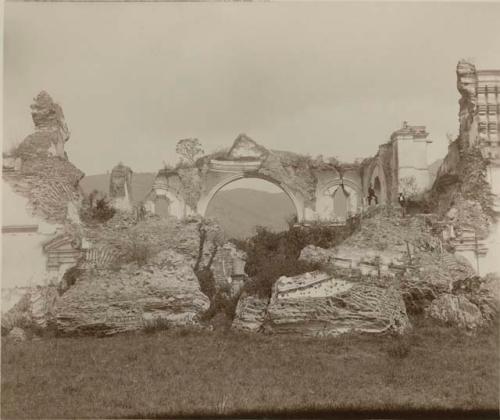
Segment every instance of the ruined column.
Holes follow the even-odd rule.
[[[132,190],[131,188],[133,171],[129,167],[124,165],[121,162],[113,168],[110,178],[109,195],[112,201],[112,204],[116,209],[124,211],[132,211]]]

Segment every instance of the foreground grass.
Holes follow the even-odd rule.
[[[476,336],[469,336],[450,328],[422,325],[402,340],[394,337],[350,336],[327,339],[306,339],[294,337],[212,333],[208,332],[163,331],[152,334],[134,334],[103,338],[82,338],[48,339],[17,344],[6,341],[2,342],[2,417],[54,418],[97,417],[150,417],[208,415],[235,415],[247,413],[288,413],[306,410],[311,413],[327,410],[391,410],[494,410],[498,408],[499,379],[498,336],[496,330],[484,331]]]

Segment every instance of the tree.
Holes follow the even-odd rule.
[[[179,140],[176,146],[176,152],[180,155],[182,160],[190,164],[194,164],[197,158],[205,153],[198,139],[194,138],[188,138],[186,139]]]
[[[407,200],[411,200],[416,198],[421,191],[418,186],[415,176],[406,176],[408,177],[403,177],[399,179],[400,192],[402,192]]]

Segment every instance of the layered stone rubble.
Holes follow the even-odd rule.
[[[305,335],[322,336],[334,335],[347,332],[359,332],[382,333],[390,330],[401,333],[409,326],[405,308],[400,292],[393,287],[382,287],[364,282],[356,283],[334,278],[325,274],[308,273],[307,275],[290,278],[282,278],[277,282],[267,311],[269,324],[274,332],[298,332]]]
[[[202,292],[190,264],[189,258],[172,250],[167,250],[157,255],[144,268],[133,265],[125,265],[117,271],[107,270],[86,271],[76,284],[60,297],[55,306],[55,325],[60,334],[89,334],[108,335],[126,331],[139,330],[160,323],[174,327],[179,326],[198,325],[199,315],[209,307],[209,300]]]
[[[246,295],[241,296],[236,307],[234,319],[232,324],[232,328],[239,331],[252,332],[262,332],[266,318],[267,310],[269,302],[269,299],[245,294]]]
[[[270,301],[256,297],[244,297],[238,305],[232,328],[245,331],[255,331],[264,330],[270,333],[291,333],[309,336],[333,336],[350,332],[378,333],[391,332],[403,333],[410,325],[400,291],[395,286],[378,284],[374,282],[362,281],[357,282],[334,277],[324,272],[313,272],[291,277],[282,277],[275,283]]]

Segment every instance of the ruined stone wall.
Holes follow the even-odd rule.
[[[57,282],[61,275],[54,266],[49,270],[47,254],[44,248],[47,244],[65,230],[74,214],[67,209],[78,208],[82,195],[79,182],[85,175],[70,162],[64,149],[64,144],[69,138],[69,132],[65,122],[61,107],[45,92],[41,92],[35,99],[32,107],[32,116],[35,127],[35,132],[26,137],[19,145],[3,162],[2,187],[2,243],[4,251],[2,257],[2,295],[17,297],[21,294],[12,291],[47,285],[53,281]]]
[[[47,93],[42,92],[35,99],[32,115],[36,130],[33,134],[29,135],[12,153],[12,157],[20,161],[20,169],[8,168],[3,173],[3,177],[18,194],[28,198],[31,212],[53,223],[62,223],[66,220],[68,203],[77,202],[82,198],[79,182],[85,174],[68,161],[64,147],[64,143],[68,140],[69,136],[61,108],[55,104]]]
[[[387,202],[394,202],[398,194],[398,183],[399,173],[398,168],[399,162],[398,157],[399,155],[397,147],[393,144],[390,143],[379,146],[379,159],[384,172],[386,187],[386,197]]]
[[[180,166],[168,173],[164,170],[159,172],[153,187],[156,196],[162,194],[169,198],[168,214],[183,219],[194,213],[204,215],[210,201],[219,190],[228,184],[242,178],[258,178],[270,181],[282,189],[291,199],[296,209],[299,222],[330,221],[334,222],[360,212],[366,205],[366,198],[369,184],[378,178],[379,186],[379,202],[383,203],[397,200],[398,193],[399,159],[397,143],[392,141],[381,145],[376,156],[361,163],[341,163],[336,158],[312,157],[284,151],[268,150],[259,145],[247,136],[239,135],[230,149],[205,156],[197,160],[194,166]],[[338,198],[336,210],[332,196],[340,185],[344,185],[344,198]],[[421,127],[408,126],[404,128],[412,135],[418,137],[421,133]],[[154,198],[152,194],[148,199],[147,207],[158,214],[154,204]],[[421,184],[426,182],[418,179]]]

